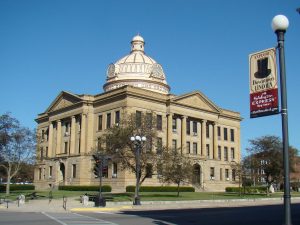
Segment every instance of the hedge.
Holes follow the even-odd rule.
[[[73,191],[99,191],[99,186],[76,186],[66,185],[64,186],[59,186],[58,190]],[[111,192],[112,189],[111,186],[107,185],[103,185],[101,189],[103,193],[104,192]]]
[[[24,184],[25,185],[19,184],[10,184],[10,191],[28,190],[35,190],[35,189],[34,185]],[[2,185],[4,184],[0,185],[0,192],[5,192],[6,190],[6,185]]]
[[[177,187],[175,186],[141,186],[140,188],[140,192],[177,192]],[[195,188],[193,187],[179,187],[179,191],[182,192],[195,192]],[[126,192],[135,192],[135,186],[134,186],[131,185],[126,187]]]
[[[244,192],[248,194],[259,193],[266,193],[267,187],[265,186],[248,186],[246,187],[242,187],[240,188],[240,192],[244,193]],[[226,192],[230,192],[239,193],[239,187],[226,187],[225,190]]]

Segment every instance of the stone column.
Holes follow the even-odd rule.
[[[181,119],[181,152],[184,154],[188,153],[186,151],[186,128],[187,124],[186,122],[187,118],[186,116],[182,116]]]
[[[218,159],[218,141],[217,128],[217,124],[215,121],[213,124],[213,151],[214,159]]]
[[[57,132],[56,145],[56,154],[60,154],[61,152],[61,143],[62,135],[61,124],[61,120],[58,120],[57,123],[57,130],[56,134]]]
[[[51,121],[49,127],[48,146],[48,151],[49,157],[55,157],[55,152],[53,148],[53,124]]]
[[[80,141],[80,153],[84,153],[86,150],[86,117],[87,115],[83,113],[81,116],[81,126]]]
[[[205,158],[207,154],[206,151],[206,130],[207,122],[206,120],[202,120],[201,123],[201,144],[202,154]]]
[[[167,115],[167,147],[171,149],[172,145],[172,133],[173,133],[172,129],[172,125],[173,113],[172,115],[171,113]]]
[[[76,135],[76,120],[75,116],[72,116],[71,119],[71,130],[70,145],[70,153],[71,155],[75,154],[75,143],[76,137],[75,139]]]

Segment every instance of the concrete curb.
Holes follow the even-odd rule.
[[[113,207],[107,208],[108,207],[102,208],[94,208],[96,207],[90,208],[73,208],[69,210],[72,212],[103,212],[118,211],[131,209],[134,207],[132,206],[123,206],[119,207],[115,207],[111,208]]]

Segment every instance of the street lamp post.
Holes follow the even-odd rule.
[[[290,208],[291,201],[290,188],[289,165],[289,151],[288,146],[289,148],[288,133],[288,115],[287,100],[286,77],[285,64],[284,41],[284,35],[289,25],[288,19],[283,15],[278,15],[273,18],[272,23],[272,30],[276,33],[277,37],[279,53],[280,73],[281,98],[281,105],[282,125],[283,147],[283,151],[284,173],[284,205],[285,225],[291,225],[291,206]]]
[[[129,139],[134,143],[135,148],[136,162],[136,184],[134,200],[133,205],[141,205],[139,194],[139,185],[141,176],[140,159],[141,151],[142,147],[142,143],[146,141],[146,137],[145,136],[141,136],[143,137],[136,135],[138,136],[133,136]]]
[[[112,158],[104,154],[99,153],[101,152],[96,152],[93,156],[94,159],[96,164],[96,171],[99,178],[99,192],[98,196],[96,196],[95,202],[95,206],[100,206],[105,207],[106,205],[106,201],[104,197],[103,198],[102,189],[102,185],[103,169],[104,165],[106,165],[109,159],[111,159]]]

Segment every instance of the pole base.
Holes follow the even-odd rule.
[[[95,199],[95,207],[105,207],[106,206],[106,202],[105,198],[98,196],[96,196]]]

